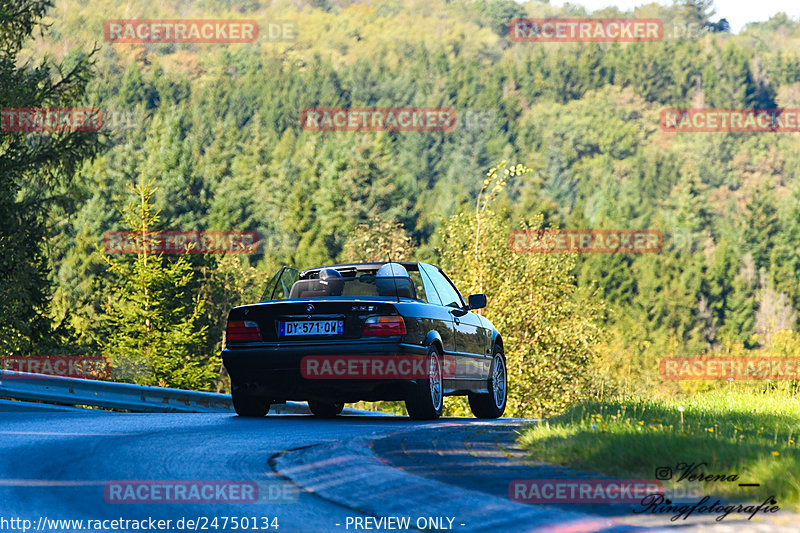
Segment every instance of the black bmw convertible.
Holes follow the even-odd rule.
[[[234,308],[229,313],[222,359],[231,379],[233,406],[240,416],[258,417],[267,414],[272,404],[306,400],[313,415],[330,418],[341,413],[345,403],[361,401],[404,401],[411,418],[428,420],[440,417],[445,395],[467,395],[473,415],[480,418],[502,417],[507,400],[507,371],[501,336],[489,320],[470,311],[486,307],[486,295],[473,293],[466,302],[447,275],[438,267],[423,263],[389,262],[331,265],[299,271],[285,266],[270,280],[261,302]]]

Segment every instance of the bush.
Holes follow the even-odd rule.
[[[508,215],[494,207],[505,188],[507,179],[527,174],[530,170],[521,166],[509,167],[502,163],[488,172],[474,212],[455,215],[444,225],[439,236],[441,265],[460,289],[470,293],[487,293],[488,305],[484,312],[502,334],[509,375],[509,398],[506,414],[515,417],[527,417],[553,413],[590,396],[592,388],[590,367],[597,355],[595,347],[600,339],[601,333],[598,323],[603,314],[603,305],[593,293],[578,290],[572,270],[575,258],[568,254],[513,253],[507,243],[511,229],[538,229],[542,223],[542,215],[537,215],[529,222],[524,220],[515,228]],[[468,414],[466,402],[463,398],[448,406],[448,414]]]

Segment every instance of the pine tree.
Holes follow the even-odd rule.
[[[151,199],[154,192],[153,181],[145,183],[143,173],[140,183],[131,189],[138,198],[129,202],[123,211],[124,220],[134,234],[138,254],[131,260],[106,258],[115,281],[107,298],[104,320],[105,332],[101,345],[103,355],[110,360],[115,379],[143,384],[202,390],[214,389],[220,362],[218,355],[203,354],[207,326],[199,325],[203,311],[203,302],[195,290],[194,274],[188,262],[182,257],[172,261],[152,252],[155,236],[152,230],[159,220],[159,213],[154,213]]]
[[[745,249],[751,252],[757,272],[763,268],[768,269],[770,265],[770,253],[773,247],[775,236],[780,233],[780,223],[775,202],[774,186],[769,182],[762,182],[754,190],[747,204],[742,222],[742,235]]]
[[[100,148],[96,132],[84,131],[25,132],[9,130],[4,126],[0,132],[0,264],[0,353],[29,353],[34,350],[47,350],[49,345],[63,342],[52,330],[46,306],[51,292],[50,264],[47,252],[46,236],[53,229],[52,214],[74,213],[77,194],[73,177],[82,164],[96,156]],[[28,51],[23,52],[23,45],[31,40],[37,30],[46,28],[40,22],[53,3],[49,0],[25,0],[20,2],[0,2],[0,98],[4,116],[8,108],[66,107],[80,104],[92,74],[92,53],[73,52],[61,65],[47,59],[34,66]]]

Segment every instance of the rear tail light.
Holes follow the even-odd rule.
[[[262,339],[258,324],[256,322],[248,321],[228,321],[226,329],[226,341],[261,341]]]
[[[362,332],[362,336],[393,335],[405,335],[407,331],[403,318],[399,316],[373,316],[366,319]]]

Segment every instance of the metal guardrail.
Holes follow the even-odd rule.
[[[78,407],[26,401],[20,401],[0,399],[0,412],[60,412],[79,412],[86,410]]]
[[[123,383],[27,373],[5,370],[0,370],[0,397],[22,400],[30,400],[77,406],[82,405],[126,410],[136,412],[233,412],[232,403],[230,395],[224,394],[164,388]],[[280,414],[306,414],[310,413],[306,404],[293,402],[271,406],[270,413]]]

